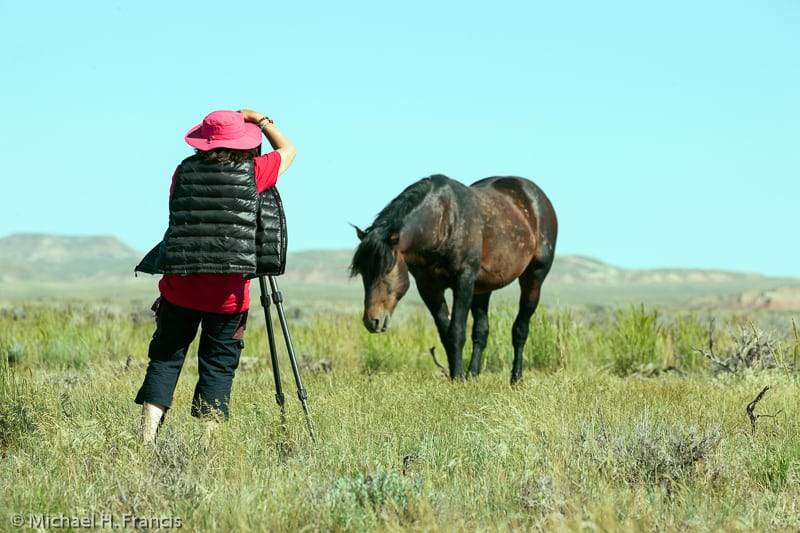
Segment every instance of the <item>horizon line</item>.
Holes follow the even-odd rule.
[[[671,266],[630,267],[608,262],[593,256],[580,253],[563,253],[556,254],[556,258],[563,258],[567,257],[584,259],[600,263],[608,267],[631,271],[698,271],[747,275],[776,279],[796,280],[800,279],[800,274],[767,274],[762,272],[742,270],[722,267]],[[136,248],[123,239],[113,234],[70,234],[39,232],[33,231],[29,232],[24,231],[4,234],[0,238],[2,240],[12,237],[48,237],[71,238],[105,238],[114,239],[134,252],[142,255],[148,252]],[[336,247],[324,248],[316,247],[293,249],[290,245],[286,253],[303,253],[345,251],[350,249],[342,247]]]

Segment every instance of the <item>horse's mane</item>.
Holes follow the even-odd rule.
[[[361,274],[364,279],[368,284],[391,269],[394,265],[395,258],[390,241],[392,234],[398,233],[403,226],[406,218],[423,200],[434,189],[434,180],[444,176],[432,176],[422,179],[409,186],[380,211],[373,223],[365,231],[365,235],[356,250],[350,268],[351,277]]]

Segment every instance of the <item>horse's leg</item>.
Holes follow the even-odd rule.
[[[548,270],[538,265],[532,265],[520,276],[519,281],[521,290],[518,313],[512,327],[512,343],[514,351],[514,357],[511,375],[511,384],[517,383],[522,378],[522,361],[524,348],[529,332],[529,322],[539,303],[541,286]]]
[[[471,310],[473,318],[472,340],[473,346],[471,360],[469,370],[469,375],[475,377],[481,372],[481,362],[482,354],[486,346],[489,330],[488,311],[489,301],[491,293],[488,292],[484,294],[474,295],[471,306]]]
[[[420,295],[433,318],[442,344],[446,345],[447,333],[450,326],[450,319],[448,307],[444,295],[444,288],[435,288],[418,279],[417,284]]]
[[[445,346],[447,353],[451,379],[463,378],[462,353],[466,338],[466,323],[473,296],[475,275],[462,274],[453,288],[453,307]]]

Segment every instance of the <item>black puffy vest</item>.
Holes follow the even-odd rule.
[[[254,181],[254,164],[252,160],[240,163],[224,162],[209,162],[195,155],[183,160],[176,171],[175,186],[170,198],[169,226],[162,242],[147,254],[135,270],[150,273],[184,274],[203,273],[240,273],[247,277],[262,275],[278,275],[284,273],[287,240],[285,219],[280,196],[274,187],[259,195]]]

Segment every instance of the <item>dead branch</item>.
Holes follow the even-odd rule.
[[[708,346],[707,350],[696,349],[694,350],[708,359],[717,366],[731,373],[735,372],[735,369],[730,366],[727,361],[723,361],[717,357],[714,351],[714,337],[716,321],[715,323],[715,317],[710,317],[709,321],[708,336]]]
[[[694,349],[694,351],[698,353],[704,357],[708,359],[714,364],[723,369],[729,372],[734,373],[736,369],[731,367],[728,361],[724,361],[718,358],[713,352],[713,347],[708,350]],[[712,346],[713,342],[709,342],[709,346]]]
[[[747,405],[746,410],[748,417],[750,421],[753,435],[755,435],[756,427],[756,423],[759,418],[775,418],[783,411],[781,410],[774,414],[755,414],[754,411],[757,404],[761,401],[765,394],[771,387],[768,385],[763,388],[753,400]]]
[[[713,353],[698,349],[694,350],[699,353],[708,359],[713,363],[723,369],[734,374],[735,370],[728,363],[717,358]]]
[[[436,357],[435,352],[435,346],[432,346],[429,351],[433,359],[433,361],[438,368],[442,371],[445,376],[445,377],[449,377],[449,372],[444,366],[439,363]]]
[[[710,317],[709,324],[709,332],[708,349],[711,356],[715,357],[714,350],[714,341],[715,321],[715,317]]]
[[[412,464],[417,458],[417,454],[410,453],[403,456],[401,474],[404,476],[410,475],[411,471]]]

